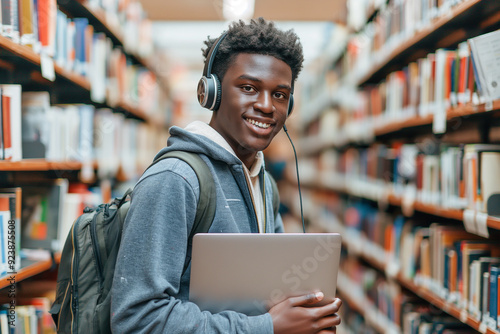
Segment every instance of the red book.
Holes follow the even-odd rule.
[[[3,160],[12,160],[12,141],[11,132],[10,109],[10,97],[2,94],[2,105],[3,131],[3,143],[4,153]]]

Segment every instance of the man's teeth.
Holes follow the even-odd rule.
[[[266,129],[270,127],[270,124],[258,122],[254,120],[250,119],[247,119],[248,122],[258,127]]]

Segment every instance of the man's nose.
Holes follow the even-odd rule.
[[[254,108],[261,111],[265,113],[271,113],[275,111],[275,107],[274,107],[272,98],[271,93],[265,92],[261,92],[258,97],[256,103],[254,104]]]

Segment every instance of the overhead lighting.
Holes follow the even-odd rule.
[[[230,21],[242,19],[244,20],[248,20],[252,18],[254,14],[255,0],[223,0],[223,16],[225,19]]]

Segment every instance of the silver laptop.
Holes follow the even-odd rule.
[[[214,313],[226,310],[234,310],[250,315],[264,313],[272,306],[290,296],[296,296],[319,291],[325,294],[322,304],[330,302],[335,298],[337,277],[341,248],[341,236],[336,233],[317,233],[295,234],[290,233],[270,234],[209,234],[201,233],[194,235],[191,265],[190,300],[196,303],[200,308]]]

